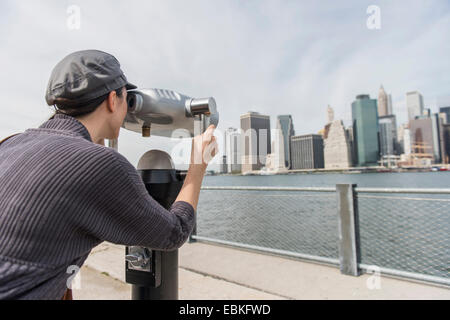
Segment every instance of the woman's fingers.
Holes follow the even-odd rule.
[[[217,152],[218,147],[216,139],[217,138],[213,135],[215,130],[215,126],[214,125],[210,125],[207,129],[204,134],[204,143],[205,143],[203,147],[203,159],[205,163],[209,163],[216,154]]]
[[[214,137],[214,133],[215,127],[214,125],[210,125],[204,133],[203,136],[203,142],[210,143],[212,138]]]
[[[206,131],[212,131],[212,133],[215,129],[216,128],[215,125],[210,125],[207,129]]]
[[[217,154],[218,150],[218,145],[216,140],[215,137],[212,137],[211,142],[206,146],[203,157],[205,162],[205,163],[209,163],[214,157]]]
[[[216,128],[214,125],[210,125],[205,132],[201,135],[194,137],[193,142],[191,160],[194,164],[199,164],[203,163],[208,164],[211,160],[218,152],[218,146],[215,135],[213,135]]]

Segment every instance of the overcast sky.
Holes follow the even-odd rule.
[[[219,129],[223,130],[230,126],[239,127],[239,116],[250,110],[270,115],[273,129],[277,114],[289,114],[293,116],[296,134],[316,133],[325,125],[327,104],[334,108],[336,117],[349,125],[351,121],[351,104],[357,94],[367,93],[376,99],[381,83],[393,98],[394,110],[400,124],[406,120],[405,93],[416,89],[424,95],[425,106],[436,112],[438,105],[450,105],[450,4],[449,0],[331,1],[218,1],[136,1],[60,1],[2,1],[0,5],[0,137],[38,126],[51,115],[51,110],[45,103],[44,96],[49,74],[58,61],[71,52],[86,49],[100,49],[116,56],[130,81],[143,88],[166,88],[194,97],[214,96],[221,115]],[[156,148],[168,151],[175,143],[155,136],[146,141],[137,134],[122,130],[119,141],[120,151],[135,165],[145,151]],[[377,5],[381,10],[381,29],[369,30],[366,24],[369,15],[366,11],[369,5]],[[66,11],[73,4],[81,9],[80,30],[70,30],[66,22],[73,16]]]

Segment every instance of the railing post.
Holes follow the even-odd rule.
[[[360,248],[359,229],[358,206],[355,188],[356,188],[356,184],[338,184],[336,187],[338,211],[339,253],[340,267],[341,273],[346,275],[359,276],[360,272],[358,265],[360,262]]]

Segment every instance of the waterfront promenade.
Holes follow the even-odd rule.
[[[366,282],[373,284],[373,275],[366,274],[356,277],[342,275],[338,268],[267,254],[263,254],[219,245],[198,242],[186,243],[179,251],[179,300],[222,299],[248,300],[271,299],[318,299],[322,300],[337,299],[450,299],[450,289],[436,286],[381,276],[380,281],[380,289],[369,289]],[[106,299],[125,300],[131,298],[131,286],[125,283],[124,247],[107,243],[103,243],[92,251],[81,272],[80,289],[74,290],[74,299]]]

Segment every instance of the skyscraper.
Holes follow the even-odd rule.
[[[443,162],[444,163],[450,163],[450,123],[448,123],[443,125],[443,133],[445,149],[445,156]]]
[[[291,139],[292,169],[311,169],[324,168],[323,139],[321,135],[313,134],[308,135],[294,136]]]
[[[435,147],[434,145],[435,150],[439,149],[439,153],[435,151],[435,156],[436,160],[440,163],[446,163],[446,154],[445,133],[444,120],[440,117],[438,113],[435,113],[431,115],[432,122],[432,126],[434,141]]]
[[[285,159],[283,135],[282,130],[278,128],[272,131],[272,153],[267,155],[266,160],[266,170],[269,172],[287,172],[287,169],[285,165]]]
[[[394,115],[383,116],[379,117],[380,146],[380,152],[381,156],[388,155],[397,155],[397,139],[396,118]]]
[[[241,164],[242,168],[242,173],[258,170],[265,166],[266,155],[271,153],[270,119],[269,116],[259,114],[258,112],[249,112],[240,116],[241,128],[241,144],[242,160]]]
[[[409,125],[407,124],[403,124],[398,127],[397,133],[398,145],[397,151],[398,153],[399,154],[411,155],[411,145],[410,134]]]
[[[328,122],[326,123],[332,123],[334,120],[334,112],[333,108],[330,107],[330,105],[328,105],[327,112],[327,118]]]
[[[350,152],[350,160],[351,166],[354,166],[356,163],[356,159],[354,141],[353,127],[351,126],[349,126],[346,130],[346,134],[348,138],[349,142]]]
[[[450,124],[450,106],[448,107],[440,107],[439,109],[439,113],[443,113],[445,115],[445,119],[444,124]]]
[[[224,154],[224,156],[222,156],[222,161],[220,165],[220,170],[219,172],[223,174],[228,173],[227,168],[227,158]]]
[[[377,101],[373,99],[370,99],[369,95],[358,95],[352,105],[353,134],[354,138],[355,157],[354,161],[357,166],[368,166],[377,165],[379,158],[379,129],[378,122]]]
[[[351,167],[351,157],[350,140],[343,124],[342,120],[337,120],[332,122],[328,129],[324,138],[324,156],[325,168],[330,169],[336,168],[337,169],[343,169]]]
[[[445,157],[446,149],[445,151],[444,132],[443,121],[437,114],[433,114],[429,117],[424,117],[418,118],[409,122],[411,139],[412,151],[415,154],[419,156],[431,158],[435,163],[439,163],[446,158]]]
[[[241,172],[241,136],[238,130],[235,128],[229,127],[231,128],[226,129],[225,134],[225,153],[227,161],[227,173],[234,173]]]
[[[381,86],[379,90],[378,101],[378,113],[379,117],[389,115],[388,102],[388,97],[382,85]]]
[[[388,115],[392,115],[393,113],[392,95],[390,94],[388,94]]]
[[[290,138],[295,135],[295,134],[292,117],[291,115],[279,115],[277,118],[277,122],[276,129],[282,130],[281,131],[283,139],[282,140],[283,146],[284,147],[279,150],[283,149],[284,154],[283,159],[284,157],[285,167],[288,169],[292,168],[291,167],[291,161],[290,142]]]
[[[404,154],[409,156],[411,153],[411,135],[409,127],[407,127],[404,129],[403,142],[403,150]]]
[[[423,98],[421,94],[417,91],[412,91],[414,92],[408,92],[406,95],[406,104],[408,112],[408,119],[410,120],[414,120],[416,116],[421,116],[423,115],[424,107]]]

